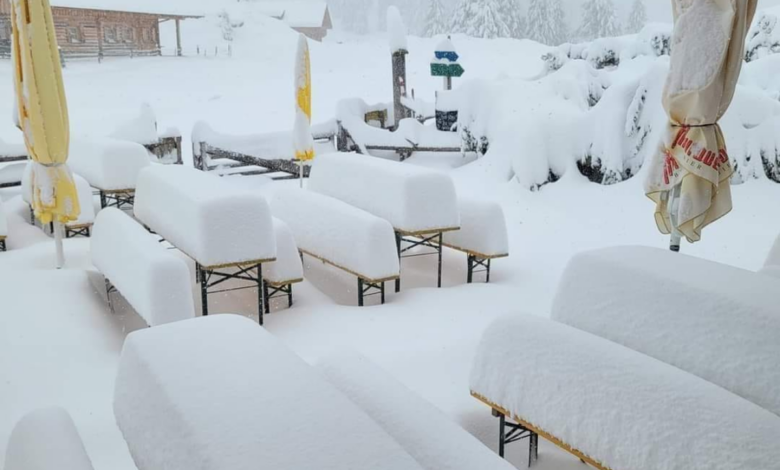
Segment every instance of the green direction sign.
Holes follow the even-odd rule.
[[[456,63],[431,63],[431,75],[435,77],[452,77],[459,78],[466,72],[461,65]]]

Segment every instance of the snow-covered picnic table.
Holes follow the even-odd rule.
[[[428,247],[434,249],[439,261],[438,285],[441,286],[441,246],[443,233],[460,229],[460,218],[455,187],[449,175],[428,169],[380,159],[366,155],[335,153],[319,156],[313,165],[308,190],[332,197],[386,220],[392,225],[396,235],[396,246],[399,258],[406,252],[416,247]]]
[[[503,433],[508,426],[514,434],[540,435],[600,469],[643,469],[675,468],[698,469],[771,468],[780,458],[776,437],[780,431],[780,376],[776,363],[780,353],[780,314],[774,298],[779,282],[769,277],[659,249],[625,246],[577,255],[565,271],[554,303],[552,321],[531,317],[507,318],[496,323],[484,335],[472,370],[471,387],[474,396],[490,406],[501,419],[501,448],[510,441]]]
[[[269,207],[265,199],[255,192],[234,186],[223,179],[194,169],[180,166],[154,165],[142,171],[139,177],[134,211],[137,219],[195,261],[198,280],[200,284],[203,314],[208,315],[208,293],[218,293],[210,289],[230,279],[247,283],[247,288],[258,288],[259,319],[262,324],[264,310],[262,265],[276,260],[276,237]]]

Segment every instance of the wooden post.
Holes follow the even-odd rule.
[[[401,102],[401,98],[406,96],[407,85],[406,80],[406,56],[409,52],[405,50],[398,50],[392,54],[393,93],[394,122],[392,124],[393,128],[398,125],[400,120],[409,117],[406,109]]]
[[[102,21],[98,16],[96,26],[97,35],[98,49],[98,61],[102,63],[103,57],[103,46],[104,34],[102,26]]]
[[[176,34],[177,48],[176,55],[179,57],[183,56],[182,55],[181,32],[180,29],[180,19],[175,19]]]

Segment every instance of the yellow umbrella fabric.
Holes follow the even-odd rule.
[[[653,160],[645,187],[646,194],[656,203],[655,217],[658,228],[664,234],[671,234],[675,229],[691,243],[700,241],[703,229],[732,210],[730,179],[734,171],[727,151],[724,137],[718,123],[731,104],[743,62],[745,39],[756,9],[757,0],[672,0],[675,19],[670,70],[664,91],[663,104],[670,118],[669,128],[663,147]],[[676,195],[673,209],[668,202],[671,193]]]
[[[311,114],[312,110],[310,54],[306,37],[300,34],[296,58],[295,75],[296,117],[294,131],[295,158],[300,162],[307,162],[314,159],[314,144],[311,132]]]
[[[80,211],[76,188],[71,174],[66,164],[69,150],[69,121],[59,53],[49,0],[12,0],[13,49],[16,97],[18,106],[19,126],[23,133],[29,155],[35,163],[32,180],[33,190],[33,208],[37,218],[43,223],[55,222],[63,224],[77,219]]]

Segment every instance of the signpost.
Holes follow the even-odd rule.
[[[459,78],[466,72],[458,62],[459,56],[455,50],[454,46],[449,37],[438,45],[435,52],[435,57],[431,63],[431,75],[435,77],[444,77],[444,82],[445,90],[452,90],[452,77]]]

